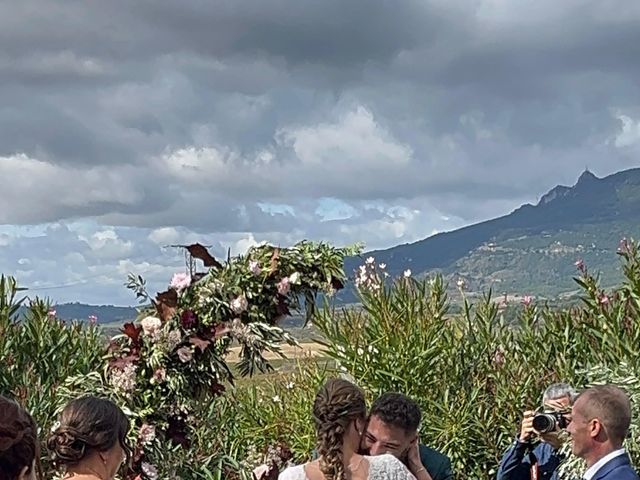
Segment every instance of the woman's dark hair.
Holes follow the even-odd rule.
[[[28,472],[32,467],[35,459],[38,464],[39,450],[37,435],[37,427],[33,419],[18,403],[0,395],[0,480],[16,480],[24,467],[28,467]]]
[[[85,396],[72,401],[66,405],[60,416],[59,425],[48,439],[47,445],[57,466],[73,466],[77,464],[93,451],[105,451],[110,449],[118,442],[124,451],[128,462],[130,458],[131,452],[125,440],[129,429],[129,422],[126,416],[120,408],[110,400],[91,396]]]
[[[366,419],[366,406],[363,392],[357,387],[344,379],[331,379],[320,389],[316,396],[313,408],[313,414],[316,428],[317,440],[317,449],[320,456],[320,468],[326,480],[346,480],[346,475],[342,452],[344,437],[351,423],[359,419]]]

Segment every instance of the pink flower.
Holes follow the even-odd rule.
[[[241,293],[241,295],[237,297],[231,301],[230,306],[231,310],[236,314],[240,314],[245,311],[248,307],[248,302],[245,295]]]
[[[610,302],[610,300],[606,293],[602,292],[599,297],[598,300],[600,304],[605,305],[609,304]]]
[[[504,350],[500,345],[495,351],[493,356],[493,360],[494,364],[498,367],[502,367],[505,363],[505,359]]]
[[[532,297],[528,295],[525,295],[522,300],[522,304],[525,306],[527,306],[531,305],[532,301]]]
[[[55,309],[51,309],[47,312],[47,316],[53,318],[55,318],[57,313]]]
[[[166,372],[165,368],[159,367],[161,368],[156,369],[151,380],[151,383],[161,383],[165,381],[166,379]]]
[[[261,480],[266,477],[269,473],[271,469],[268,465],[264,464],[255,468],[252,473],[257,480]]]
[[[251,273],[255,275],[259,275],[260,274],[262,270],[260,266],[258,261],[253,260],[249,262],[249,269]]]
[[[190,348],[185,346],[184,346],[177,350],[177,354],[181,362],[186,363],[192,360],[193,356],[193,354]]]
[[[277,289],[279,294],[284,296],[288,294],[290,290],[290,281],[289,277],[283,277],[277,285]]]
[[[95,315],[89,315],[88,317],[89,323],[93,325],[97,324],[98,317]]]
[[[191,278],[189,274],[183,273],[177,273],[173,275],[171,280],[170,287],[178,292],[180,292],[185,289],[189,287],[191,283]]]
[[[585,271],[585,267],[584,262],[582,259],[578,259],[574,264],[579,271],[583,272]]]

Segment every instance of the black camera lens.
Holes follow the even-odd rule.
[[[556,430],[556,419],[554,415],[546,413],[539,413],[534,416],[532,421],[532,425],[535,430],[540,433],[548,433]]]

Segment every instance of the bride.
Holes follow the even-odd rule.
[[[344,379],[330,379],[318,392],[314,402],[313,411],[317,440],[318,460],[286,469],[278,476],[279,480],[416,480],[405,465],[393,456],[388,454],[371,457],[358,454],[361,435],[366,422],[366,408],[363,392],[357,387]]]

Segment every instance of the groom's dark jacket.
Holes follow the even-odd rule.
[[[423,465],[432,478],[434,480],[453,480],[454,477],[450,459],[434,449],[421,444],[420,447],[420,457]]]

